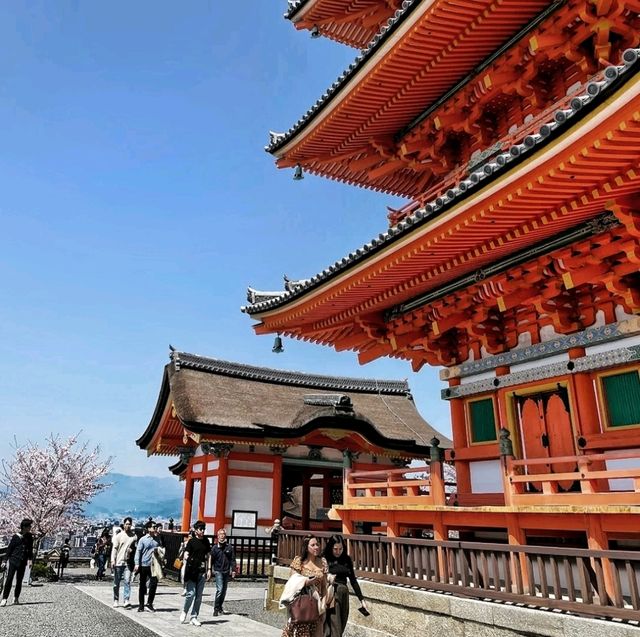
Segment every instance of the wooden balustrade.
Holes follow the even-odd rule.
[[[409,468],[388,469],[369,471],[348,472],[346,479],[344,505],[367,505],[382,506],[398,502],[405,504],[444,505],[446,500],[445,489],[445,483],[443,479],[440,466],[423,465]]]
[[[640,621],[640,551],[604,551],[466,542],[424,540],[378,536],[346,535],[347,546],[358,576],[383,583],[407,585],[433,591],[446,592],[463,596],[527,604],[548,609],[561,609],[584,615]],[[288,564],[300,551],[305,532],[283,531],[280,536],[278,558],[279,564]],[[323,543],[330,533],[316,533]]]
[[[506,505],[515,506],[542,505],[640,505],[640,466],[617,469],[606,469],[606,462],[623,459],[640,459],[640,450],[618,450],[604,453],[546,458],[518,459],[507,458],[507,488],[505,492]],[[575,471],[561,472],[551,472],[551,464],[575,464]],[[630,489],[614,489],[610,480],[631,480]],[[540,467],[549,467],[547,472],[538,472]],[[566,485],[564,489],[559,485],[560,481]],[[572,485],[566,489],[567,482]]]

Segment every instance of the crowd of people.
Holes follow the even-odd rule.
[[[343,637],[349,613],[348,581],[360,603],[359,611],[367,616],[368,610],[354,571],[353,561],[347,552],[344,537],[332,534],[322,551],[319,539],[314,534],[303,537],[300,554],[291,561],[291,574],[280,599],[281,608],[287,608],[287,620],[282,637]],[[134,531],[132,518],[126,517],[112,537],[108,529],[103,531],[94,548],[98,579],[104,579],[108,559],[113,573],[113,607],[119,607],[121,584],[123,588],[123,608],[131,608],[131,588],[134,578],[138,576],[138,612],[155,612],[154,603],[158,583],[164,576],[166,550],[161,536],[162,524],[148,520],[141,537]],[[218,530],[213,545],[205,535],[205,523],[198,520],[183,538],[174,566],[179,569],[185,599],[179,621],[200,627],[199,615],[206,581],[215,580],[214,616],[225,614],[224,603],[229,579],[234,578],[237,571],[233,547],[228,541],[224,527]],[[13,587],[14,603],[18,605],[25,571],[33,561],[32,520],[25,518],[21,522],[19,531],[13,535],[7,550],[7,568],[0,606],[5,606]],[[68,539],[60,550],[59,573],[63,572],[69,558]]]

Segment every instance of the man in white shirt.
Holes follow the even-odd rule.
[[[120,582],[124,579],[124,608],[131,608],[130,600],[131,572],[127,563],[131,553],[134,549],[137,538],[136,534],[132,529],[132,518],[126,517],[123,521],[123,531],[117,534],[113,541],[111,557],[111,563],[114,574],[114,598],[113,607],[119,606],[119,596]]]

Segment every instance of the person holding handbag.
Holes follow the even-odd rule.
[[[288,617],[287,622],[283,630],[282,637],[323,637],[324,627],[324,614],[320,612],[320,608],[324,603],[327,592],[327,578],[328,566],[326,561],[321,555],[320,541],[313,535],[308,535],[303,538],[301,554],[293,559],[291,565],[291,574],[280,602],[288,608]],[[318,612],[313,614],[315,618],[308,621],[300,621],[300,618],[295,616],[294,608],[297,608],[297,598],[306,594],[312,596],[318,605]]]
[[[344,538],[337,534],[330,537],[323,553],[328,565],[329,576],[334,576],[333,586],[334,590],[334,601],[332,607],[327,609],[324,630],[324,637],[343,637],[349,614],[349,592],[347,586],[347,578],[351,584],[354,592],[360,601],[360,612],[366,615],[368,612],[365,601],[355,575],[352,558],[347,554]]]

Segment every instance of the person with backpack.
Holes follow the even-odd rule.
[[[12,587],[14,577],[16,577],[16,581],[14,593],[14,604],[19,604],[19,599],[22,587],[23,580],[26,568],[31,566],[33,559],[33,537],[31,533],[31,529],[33,523],[31,519],[25,518],[21,522],[19,532],[13,535],[8,546],[6,557],[8,563],[8,567],[5,579],[5,583],[0,604],[3,607],[7,605],[7,601]]]

